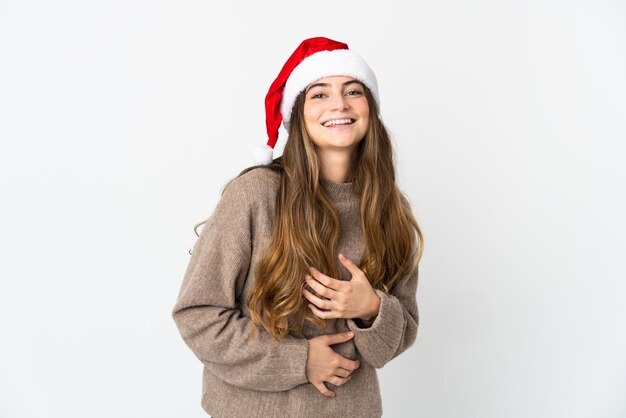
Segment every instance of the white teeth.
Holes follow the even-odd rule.
[[[335,125],[340,125],[349,124],[353,122],[353,119],[347,118],[345,119],[340,119],[330,120],[324,123],[323,126],[327,127]]]

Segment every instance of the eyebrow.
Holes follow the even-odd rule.
[[[315,87],[328,87],[331,85],[327,83],[316,83],[311,85],[306,89],[305,94],[311,89]],[[342,87],[346,87],[345,86],[353,83],[357,83],[361,85],[362,85],[362,83],[356,79],[352,79],[342,83]]]

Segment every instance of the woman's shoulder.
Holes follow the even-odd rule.
[[[263,166],[256,166],[245,169],[227,183],[224,188],[223,195],[228,195],[250,202],[275,198],[280,184],[280,172]]]

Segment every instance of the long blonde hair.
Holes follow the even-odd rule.
[[[301,293],[305,284],[304,277],[311,265],[330,277],[340,278],[339,263],[335,255],[340,235],[339,215],[320,183],[320,162],[303,120],[304,96],[301,92],[295,102],[287,141],[282,156],[273,160],[272,164],[251,166],[240,172],[237,177],[253,169],[261,167],[281,173],[273,228],[270,241],[255,269],[255,282],[246,303],[253,325],[251,332],[255,335],[260,325],[278,341],[291,332],[301,330],[304,320],[310,321],[322,328],[326,327],[326,320],[313,315],[307,307],[308,301]],[[417,269],[423,250],[423,236],[406,197],[396,185],[392,146],[388,132],[379,117],[377,105],[369,89],[363,86],[370,110],[368,130],[355,151],[352,176],[347,180],[353,182],[353,191],[360,196],[359,217],[364,240],[362,262],[358,267],[363,270],[373,288],[389,293],[393,286]]]

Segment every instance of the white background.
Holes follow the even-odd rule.
[[[211,214],[223,185],[252,162],[252,149],[266,140],[263,98],[285,60],[302,39],[320,35],[343,41],[367,60],[379,78],[383,116],[396,145],[399,186],[410,198],[426,239],[418,292],[420,327],[415,346],[379,371],[386,417],[626,417],[626,220],[626,3],[622,1],[572,0],[366,2],[362,1],[272,2],[146,1],[0,1],[0,244],[0,416],[8,418],[63,417],[200,417],[201,365],[181,339],[170,316],[195,238],[192,225]],[[282,153],[283,130],[275,155]]]

